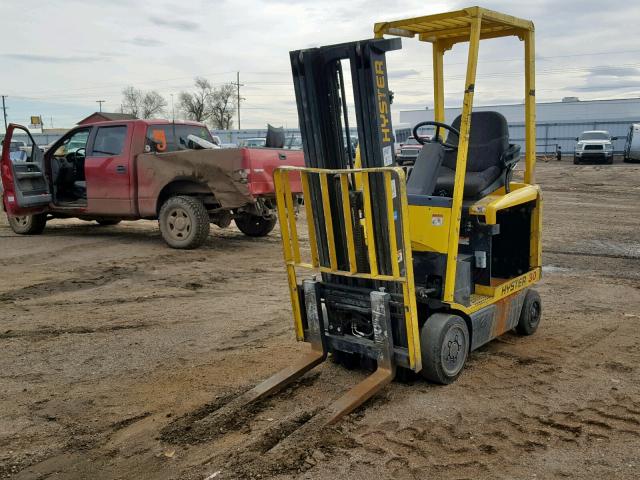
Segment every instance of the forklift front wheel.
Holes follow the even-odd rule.
[[[537,291],[531,289],[527,291],[516,330],[519,334],[528,336],[533,334],[537,329],[540,322],[542,310],[540,296]]]
[[[470,342],[467,324],[461,317],[455,315],[440,313],[435,313],[429,317],[421,329],[420,335],[423,367],[421,371],[422,376],[432,382],[445,385],[454,382],[460,374],[465,364],[468,355]]]

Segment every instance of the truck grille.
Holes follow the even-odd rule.
[[[417,156],[419,150],[417,149],[401,149],[401,151],[400,153],[405,156]]]
[[[605,146],[601,145],[585,145],[584,148],[584,150],[603,150]]]

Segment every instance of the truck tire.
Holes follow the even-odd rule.
[[[197,198],[186,196],[173,196],[166,200],[160,209],[159,218],[159,225],[162,236],[165,241],[171,248],[182,249],[195,249],[202,245],[206,240],[209,234],[210,228],[210,221],[208,213],[202,202]]]
[[[267,217],[258,216],[244,213],[234,219],[236,225],[245,235],[253,237],[262,237],[268,235],[274,228],[277,220],[275,214]]]
[[[101,226],[113,226],[118,224],[122,221],[118,219],[99,219],[95,221]]]
[[[540,296],[536,290],[529,289],[526,294],[518,323],[516,327],[516,330],[519,334],[527,336],[532,335],[537,329],[540,322],[542,310]]]
[[[16,216],[8,216],[9,225],[15,234],[28,235],[34,235],[41,234],[46,226],[47,216],[46,214],[34,214],[36,215]]]
[[[577,157],[574,154],[573,162],[576,166],[577,165],[580,163]]]
[[[470,338],[466,322],[460,316],[442,313],[435,313],[429,317],[421,329],[420,337],[422,356],[422,366],[421,375],[429,381],[444,385],[449,384],[456,380],[462,371],[469,352]]]

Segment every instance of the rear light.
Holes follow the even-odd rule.
[[[248,178],[250,171],[249,169],[240,169],[235,172],[238,175],[240,183],[248,183]]]

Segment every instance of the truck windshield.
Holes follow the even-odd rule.
[[[608,133],[604,132],[585,132],[580,136],[580,140],[609,140],[610,137]]]
[[[188,138],[190,134],[210,142],[215,143],[209,131],[205,126],[178,124],[158,124],[158,125],[148,125],[146,138],[147,144],[152,152],[170,152],[196,148]]]

